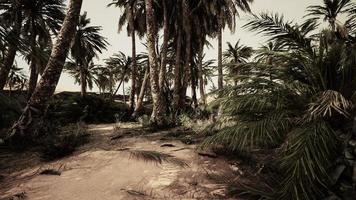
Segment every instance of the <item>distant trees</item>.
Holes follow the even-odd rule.
[[[100,35],[101,27],[99,26],[90,26],[90,20],[87,16],[86,11],[80,16],[76,32],[70,51],[73,58],[74,62],[68,62],[67,69],[72,71],[72,73],[81,86],[81,96],[85,97],[88,84],[91,89],[95,67],[93,60],[97,55],[99,53],[106,49],[108,43],[104,37]]]
[[[119,25],[118,30],[121,31],[124,25],[127,24],[127,34],[131,37],[132,41],[132,61],[131,66],[132,64],[132,69],[130,70],[131,74],[131,86],[129,106],[132,112],[134,111],[135,102],[136,86],[136,82],[138,70],[137,70],[136,47],[136,33],[141,37],[145,34],[146,28],[146,20],[144,12],[145,7],[144,0],[114,0],[107,6],[114,6],[122,8],[122,13],[119,20]]]

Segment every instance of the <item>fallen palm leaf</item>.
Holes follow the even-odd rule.
[[[164,162],[165,162],[177,165],[183,167],[188,167],[188,164],[184,161],[171,155],[155,151],[133,150],[135,151],[130,151],[130,157],[133,158],[145,161],[146,162],[151,162],[159,164],[161,164]]]

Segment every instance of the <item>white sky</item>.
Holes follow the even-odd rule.
[[[120,15],[120,9],[113,7],[107,8],[107,4],[109,4],[112,0],[84,0],[83,3],[82,12],[87,11],[89,19],[91,17],[91,24],[101,26],[103,27],[102,35],[107,38],[109,43],[108,50],[98,57],[101,57],[96,63],[103,63],[103,59],[110,57],[114,53],[121,51],[128,55],[131,55],[131,41],[124,29],[119,35],[117,29],[118,20]],[[323,0],[255,0],[251,7],[254,13],[259,13],[263,11],[276,12],[284,15],[286,19],[295,21],[296,22],[301,22],[304,15],[306,7],[310,5],[320,5]],[[255,47],[260,46],[264,40],[260,35],[243,30],[241,27],[246,21],[247,16],[241,13],[241,17],[237,22],[237,28],[234,34],[231,34],[227,29],[223,36],[223,48],[226,48],[226,42],[234,43],[240,39],[243,44]],[[79,91],[80,87],[74,84],[74,79],[67,74],[63,73],[57,88],[57,91]],[[206,59],[217,59],[217,49],[215,48],[206,49]],[[137,52],[143,52],[146,50],[141,43],[146,41],[137,41]],[[25,62],[18,58],[17,60],[20,67],[24,67],[27,71],[28,67]],[[217,46],[217,41],[212,39],[211,43],[215,47]]]

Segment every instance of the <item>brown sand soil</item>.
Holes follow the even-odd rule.
[[[0,199],[19,193],[24,193],[28,199],[33,200],[118,200],[123,199],[127,200],[134,199],[224,199],[225,186],[214,183],[207,176],[207,172],[221,171],[230,169],[229,163],[222,159],[199,156],[196,152],[194,145],[187,145],[175,140],[160,140],[164,132],[145,134],[140,125],[131,123],[120,124],[120,129],[115,132],[113,124],[103,125],[89,125],[89,129],[92,134],[90,143],[82,147],[74,155],[52,162],[45,163],[36,158],[36,155],[18,155],[17,167],[7,171],[0,171],[4,177],[0,189]],[[136,150],[157,151],[171,155],[187,163],[188,167],[182,167],[175,164],[163,162],[162,164],[154,163],[133,158],[128,150]],[[62,172],[60,176],[50,175],[39,175],[40,170],[49,169],[58,169]],[[116,134],[131,135],[115,140],[111,140]],[[173,144],[175,147],[160,147],[165,143]],[[23,163],[24,158],[28,163]],[[176,131],[172,129],[167,131]]]

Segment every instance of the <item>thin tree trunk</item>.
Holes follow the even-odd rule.
[[[183,15],[183,26],[185,29],[185,48],[186,46],[185,53],[185,60],[183,70],[184,71],[183,75],[181,93],[181,99],[180,106],[184,106],[185,108],[185,102],[187,89],[189,81],[189,78],[193,76],[191,75],[190,77],[191,68],[190,70],[191,58],[191,33],[190,10],[188,2],[188,0],[184,0],[182,1]]]
[[[126,104],[126,100],[125,89],[125,82],[124,81],[122,82],[123,88],[123,98],[124,104]]]
[[[125,67],[125,68],[122,75],[121,76],[121,80],[120,78],[121,81],[113,94],[114,97],[118,92],[123,82],[123,81],[125,78],[127,71],[127,67]]]
[[[149,65],[148,65],[145,71],[145,73],[142,85],[141,86],[139,97],[136,103],[135,109],[132,115],[134,118],[138,116],[139,112],[141,111],[143,106],[143,102],[147,85],[148,82],[150,77],[149,78],[150,72]]]
[[[7,82],[7,81],[11,68],[13,65],[16,55],[17,49],[17,45],[12,42],[10,42],[10,44],[8,46],[4,56],[3,61],[0,68],[0,92],[3,91],[4,88]],[[16,18],[16,22],[13,28],[12,39],[17,40],[20,36],[22,24],[22,15],[20,11],[18,11],[17,14]]]
[[[223,89],[223,74],[222,57],[222,14],[220,14],[219,19],[219,23],[218,40],[218,88],[219,90]]]
[[[52,52],[45,70],[40,81],[22,114],[18,121],[14,124],[13,128],[10,130],[8,139],[14,142],[29,142],[33,139],[33,135],[31,133],[38,129],[39,123],[44,116],[48,106],[48,102],[54,93],[62,72],[69,50],[72,39],[76,31],[76,28],[78,21],[82,4],[82,0],[70,0],[69,7],[56,43],[53,47]],[[25,140],[26,136],[29,140]]]
[[[147,43],[149,59],[150,67],[150,73],[151,91],[153,102],[153,110],[151,118],[151,122],[155,125],[159,127],[167,125],[165,117],[166,116],[164,107],[163,102],[163,97],[161,91],[159,87],[159,71],[156,60],[155,41],[156,30],[155,26],[156,24],[154,16],[152,4],[152,0],[145,0],[146,12],[147,35]]]
[[[85,74],[83,66],[80,66],[80,78],[81,92],[81,96],[83,99],[86,95],[87,93],[86,89],[87,91],[87,83]]]
[[[136,50],[136,40],[135,36],[134,19],[134,8],[131,8],[130,22],[131,30],[132,48],[132,66],[131,83],[131,87],[130,98],[129,107],[131,112],[134,111],[135,101],[136,87],[137,69]]]
[[[200,96],[201,102],[204,107],[206,106],[206,98],[205,94],[204,87],[203,71],[203,56],[204,46],[202,41],[199,41],[198,61],[198,72],[199,86]]]

